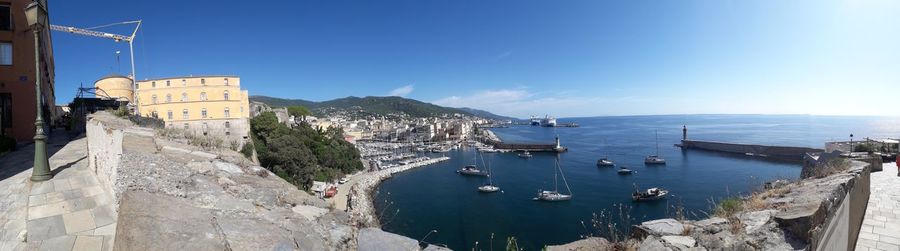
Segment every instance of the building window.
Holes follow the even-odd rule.
[[[0,3],[0,30],[12,30],[12,16],[10,10],[10,4],[6,3]]]
[[[224,117],[228,118],[229,116],[230,118],[230,110],[227,106],[224,110]]]
[[[224,100],[227,100],[225,101],[229,100],[229,93],[228,91],[224,91]]]
[[[157,95],[153,94],[155,95],[152,95],[152,104],[157,104],[158,102],[158,100]]]
[[[183,109],[183,119],[185,120],[189,119],[189,114],[187,109]]]
[[[151,113],[151,117],[154,118],[158,118],[158,112],[156,111],[152,111]]]
[[[206,108],[202,108],[201,113],[201,117],[204,119],[208,118],[207,117],[207,110]]]
[[[226,121],[224,124],[225,128],[230,128],[230,122]]]
[[[206,83],[205,79],[201,78],[201,83],[202,85],[206,85]]]
[[[201,92],[200,97],[201,101],[205,101],[207,100],[207,96],[206,92]]]
[[[0,65],[12,65],[12,43],[6,42],[0,42]]]
[[[182,102],[186,102],[188,101],[188,97],[186,93],[182,93],[181,100]]]
[[[173,120],[173,112],[172,110],[168,110],[167,112],[167,116],[168,120]]]
[[[170,86],[170,81],[168,80],[166,80],[166,87],[170,87],[171,85]]]
[[[156,86],[155,81],[152,81],[151,84],[151,88],[155,88]]]
[[[164,102],[169,103],[173,102],[172,101],[172,97],[171,94],[167,94],[166,97],[166,101]]]
[[[224,78],[224,83],[225,85],[229,85],[229,79],[228,78]]]
[[[206,136],[208,135],[208,126],[207,122],[203,122],[203,135]]]
[[[184,123],[183,125],[183,129],[187,130],[188,128],[189,130],[189,124],[188,123]]]
[[[182,86],[186,86],[186,79],[182,79]]]

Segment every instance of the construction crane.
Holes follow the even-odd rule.
[[[139,109],[138,92],[136,82],[136,77],[134,59],[133,42],[140,27],[143,20],[137,20],[135,21],[128,21],[104,25],[87,28],[80,28],[58,25],[50,25],[51,30],[71,33],[76,34],[103,38],[112,39],[116,42],[123,41],[128,41],[131,57],[131,75],[134,100],[134,109],[136,114],[140,114]],[[136,27],[130,36],[116,34],[93,30],[94,29],[118,25],[122,25],[125,24],[136,24]]]

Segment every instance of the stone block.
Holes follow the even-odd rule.
[[[644,222],[639,225],[635,226],[633,230],[633,235],[636,237],[641,238],[645,237],[649,235],[679,235],[683,233],[684,229],[684,225],[680,222],[674,219],[669,218],[665,219],[661,219],[649,221]]]
[[[560,245],[555,245],[547,246],[546,249],[548,251],[578,251],[601,250],[611,250],[612,248],[610,242],[603,238],[597,237],[591,237],[569,243]],[[433,250],[439,250],[438,248]]]
[[[686,248],[694,247],[696,244],[696,240],[693,238],[689,236],[682,236],[668,235],[670,236],[665,236],[661,237],[662,240],[668,244],[681,247]]]
[[[821,203],[807,203],[805,204],[796,204],[786,209],[775,214],[775,219],[781,228],[785,229],[801,239],[810,239],[811,230],[824,222],[826,211]]]
[[[127,191],[122,194],[119,210],[116,235],[114,242],[114,250],[226,250],[225,237],[213,223],[213,216],[210,210],[191,206],[188,201],[174,197],[149,193],[141,191]]]
[[[364,228],[359,231],[358,240],[358,251],[400,251],[419,250],[418,241],[407,237],[386,232],[383,231],[377,228]]]

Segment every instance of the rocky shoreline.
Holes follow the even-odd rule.
[[[382,181],[389,178],[394,174],[416,168],[429,165],[451,159],[448,157],[440,157],[425,161],[386,169],[373,172],[364,173],[359,179],[356,184],[351,187],[349,194],[352,199],[349,204],[351,209],[350,216],[352,224],[361,228],[368,227],[380,227],[380,223],[375,211],[372,193],[377,185]]]

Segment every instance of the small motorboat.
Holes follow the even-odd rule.
[[[646,190],[645,192],[638,191],[637,189],[632,193],[632,197],[633,201],[645,201],[656,200],[665,198],[669,191],[654,187]]]
[[[491,184],[486,184],[477,188],[481,192],[489,193],[494,192],[496,192],[500,190],[500,188]]]
[[[664,165],[666,164],[666,160],[662,158],[657,155],[650,155],[646,157],[644,163],[648,165]]]
[[[621,167],[617,172],[621,175],[629,175],[633,173],[634,171],[625,167]]]
[[[534,156],[530,153],[531,152],[526,151],[517,155],[519,156],[517,157],[524,158],[530,158]]]
[[[564,194],[560,193],[557,191],[540,191],[537,195],[537,197],[533,198],[533,200],[554,201],[565,201],[573,199],[571,194]]]
[[[462,175],[477,176],[488,176],[488,173],[479,169],[474,165],[468,165],[456,171],[458,173]]]
[[[602,158],[597,161],[597,166],[602,167],[611,167],[615,166],[615,163],[607,158]]]

